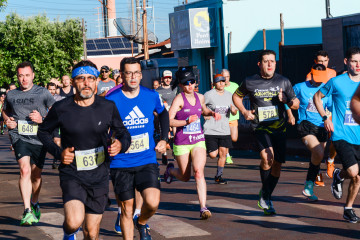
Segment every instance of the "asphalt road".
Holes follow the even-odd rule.
[[[258,195],[261,185],[259,170],[259,157],[257,153],[248,151],[235,151],[231,152],[234,161],[234,165],[226,165],[223,176],[228,181],[228,185],[219,185],[214,183],[214,178],[216,171],[216,160],[208,158],[205,170],[205,175],[207,184],[208,198],[207,206],[212,212],[212,218],[204,221],[199,220],[199,208],[194,178],[187,182],[181,182],[176,180],[170,184],[162,183],[161,202],[157,213],[149,222],[153,239],[240,239],[333,239],[360,239],[359,225],[346,222],[342,217],[348,182],[344,184],[344,198],[337,201],[331,194],[330,187],[332,180],[324,175],[325,187],[315,187],[315,193],[320,199],[317,203],[307,201],[301,194],[306,175],[309,159],[293,157],[288,157],[286,162],[283,166],[281,177],[273,195],[275,207],[277,214],[273,216],[265,216],[257,206]],[[18,166],[13,153],[9,148],[9,140],[7,133],[0,138],[0,239],[62,239],[63,206],[59,184],[58,170],[51,170],[52,157],[48,154],[43,172],[43,183],[40,198],[40,203],[42,215],[40,222],[35,226],[19,227],[23,207],[18,186],[19,173]],[[110,185],[110,195],[112,204],[104,214],[101,226],[100,239],[118,239],[122,237],[113,231],[117,208],[111,182]],[[161,178],[166,166],[161,165],[160,168]],[[359,199],[356,199],[354,208],[359,208]],[[134,239],[140,239],[137,231]],[[321,168],[326,170],[324,163]],[[168,156],[172,156],[169,150]],[[160,164],[160,154],[158,159]],[[340,163],[335,164],[340,167]]]

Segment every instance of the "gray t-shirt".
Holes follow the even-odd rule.
[[[106,82],[105,82],[101,80],[99,82],[97,88],[97,95],[99,95],[103,93],[104,91],[109,90],[116,86],[116,85],[115,81],[109,78]]]
[[[37,85],[33,85],[33,87],[28,91],[22,91],[18,88],[8,92],[4,104],[4,110],[12,113],[8,116],[14,118],[18,125],[15,129],[9,130],[10,135],[12,144],[13,144],[20,139],[26,142],[37,145],[42,145],[36,134],[37,125],[30,120],[29,115],[33,110],[37,110],[43,118],[47,115],[47,111],[55,102],[54,98],[49,91],[45,88],[41,87]]]
[[[218,135],[223,136],[230,135],[229,118],[231,113],[230,110],[230,105],[234,103],[232,103],[232,95],[229,91],[224,91],[223,95],[219,95],[219,93],[214,89],[213,89],[205,93],[204,98],[205,96],[205,103],[206,107],[215,112],[221,114],[221,120],[217,121],[212,117],[208,120],[205,121],[204,126],[204,135]]]
[[[167,89],[163,88],[164,87],[160,87],[155,90],[157,92],[158,92],[163,101],[167,101],[166,102],[170,107],[172,103],[177,94],[177,89],[176,87],[173,91],[172,88],[173,87],[171,87]]]

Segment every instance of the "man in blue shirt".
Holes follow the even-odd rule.
[[[155,150],[161,153],[165,152],[168,139],[168,132],[164,131],[159,142],[156,146],[153,136],[154,128],[154,110],[158,113],[161,129],[169,129],[169,116],[163,105],[160,97],[158,93],[140,85],[142,77],[140,61],[134,58],[125,58],[121,61],[120,68],[124,86],[114,91],[105,98],[114,101],[122,118],[125,126],[130,133],[132,141],[129,150],[125,153],[117,155],[111,159],[110,171],[115,194],[120,203],[121,211],[120,223],[124,239],[133,239],[133,229],[134,225],[139,231],[140,235],[140,239],[151,239],[150,232],[146,225],[149,218],[154,215],[158,207],[160,200],[160,179]],[[141,210],[141,215],[133,221],[133,207],[136,188],[145,200]]]
[[[296,84],[293,88],[297,98],[300,100],[300,105],[298,111],[298,117],[299,117],[297,129],[298,129],[298,133],[303,142],[311,152],[311,159],[306,179],[302,193],[305,196],[311,201],[317,201],[318,199],[313,192],[314,183],[320,169],[320,165],[324,155],[324,150],[327,142],[328,134],[325,129],[322,119],[313,102],[313,96],[328,80],[326,68],[323,64],[316,64],[312,67],[311,74],[311,80]],[[330,109],[332,101],[330,96],[322,99],[324,108]],[[289,109],[286,104],[285,108]]]
[[[359,168],[360,160],[360,126],[354,121],[350,107],[350,101],[360,83],[360,47],[352,47],[347,50],[344,61],[348,69],[348,73],[331,79],[314,95],[314,102],[324,122],[324,126],[327,131],[333,132],[331,137],[336,151],[342,162],[343,169],[335,168],[333,175],[333,182],[331,188],[333,194],[336,199],[341,199],[342,195],[343,183],[345,179],[350,179],[348,194],[345,205],[343,217],[347,220],[352,223],[360,222],[360,218],[353,211],[352,206],[359,190],[360,184]],[[332,96],[333,104],[332,110],[333,118],[333,122],[328,119],[321,100],[325,97]]]

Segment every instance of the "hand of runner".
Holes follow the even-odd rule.
[[[238,111],[238,109],[234,106],[231,104],[230,107],[231,113],[233,113],[233,115],[236,115]]]
[[[221,114],[213,112],[212,111],[212,115],[215,119],[217,121],[221,120]]]
[[[247,110],[243,113],[242,113],[245,119],[248,120],[254,120],[255,117],[254,112],[255,114],[255,110]]]
[[[188,125],[192,123],[193,122],[197,121],[198,119],[197,115],[195,114],[193,115],[192,115],[186,120],[187,124]]]
[[[324,126],[326,130],[326,131],[330,132],[334,132],[334,127],[332,121],[329,119],[328,119],[324,121]]]
[[[66,165],[68,165],[72,163],[74,159],[75,155],[74,151],[74,147],[70,148],[68,148],[64,149],[61,155],[61,162]]]
[[[17,127],[17,123],[13,117],[9,117],[5,122],[7,126],[8,129],[13,129]]]
[[[287,103],[287,98],[285,94],[283,92],[281,87],[280,90],[280,91],[278,95],[279,101],[283,103]]]
[[[204,116],[205,121],[206,120],[210,120],[212,118],[209,116]]]
[[[166,152],[166,148],[167,142],[163,140],[159,141],[155,148],[155,149],[157,152],[162,154]]]
[[[288,123],[291,125],[295,125],[295,117],[294,116],[290,116],[288,119]]]
[[[115,140],[110,146],[109,148],[108,146],[108,152],[111,157],[112,157],[118,154],[121,150],[122,146],[120,141],[116,139]]]
[[[39,124],[42,123],[42,117],[38,111],[37,110],[33,110],[33,112],[29,114],[29,117],[31,120],[32,121]]]

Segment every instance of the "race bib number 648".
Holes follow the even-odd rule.
[[[20,135],[37,135],[38,127],[39,126],[35,123],[31,121],[22,120],[18,120],[18,131]]]

